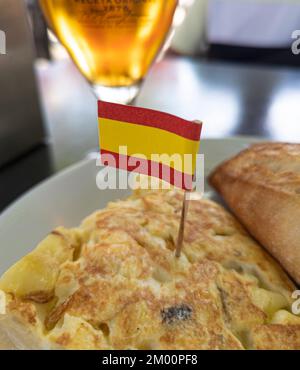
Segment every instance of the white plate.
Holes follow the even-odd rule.
[[[33,249],[53,228],[62,225],[68,227],[78,225],[82,219],[97,209],[104,208],[108,202],[126,196],[130,191],[118,190],[99,190],[96,185],[96,175],[99,170],[94,159],[87,159],[76,164],[40,184],[24,195],[0,215],[1,242],[0,247],[0,275],[13,263]],[[205,173],[207,176],[217,164],[237,153],[246,147],[251,143],[259,141],[259,139],[244,137],[237,137],[220,140],[209,139],[201,141],[201,153],[205,153]],[[206,191],[210,190],[206,186]]]

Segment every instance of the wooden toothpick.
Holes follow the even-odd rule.
[[[188,210],[190,199],[190,191],[185,190],[184,195],[182,208],[181,217],[178,235],[177,241],[176,248],[175,256],[178,258],[180,257],[183,246],[184,237],[185,225],[188,212]],[[198,120],[194,120],[193,122],[197,123],[201,125],[202,125],[202,122]]]
[[[175,255],[178,259],[180,257],[183,245],[184,236],[186,217],[187,217],[189,202],[189,192],[187,191],[184,192],[183,204],[182,208],[181,217],[178,235],[176,247],[176,251]]]

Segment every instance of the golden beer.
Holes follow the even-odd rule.
[[[66,48],[84,76],[94,85],[101,85],[109,87],[131,86],[142,80],[164,43],[172,24],[173,17],[177,4],[177,0],[40,0],[40,4],[50,26],[61,42]]]

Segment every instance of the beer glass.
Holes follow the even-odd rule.
[[[40,4],[49,26],[61,42],[65,46],[76,65],[91,85],[97,97],[106,101],[128,104],[132,102],[138,94],[140,86],[149,69],[164,45],[172,28],[173,17],[177,6],[178,0],[40,0]]]

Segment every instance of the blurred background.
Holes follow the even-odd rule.
[[[204,122],[203,138],[224,138],[237,135],[247,135],[273,140],[300,142],[300,0],[180,0],[174,16],[172,34],[159,58],[152,66],[141,86],[140,93],[135,101],[135,105],[164,111],[190,119],[198,119]],[[98,143],[96,98],[85,75],[75,65],[66,50],[48,28],[38,2],[34,0],[0,0],[0,211],[21,194],[52,174],[84,158],[97,150]],[[117,0],[126,7],[131,0]],[[108,0],[98,0],[97,4],[104,4]]]

